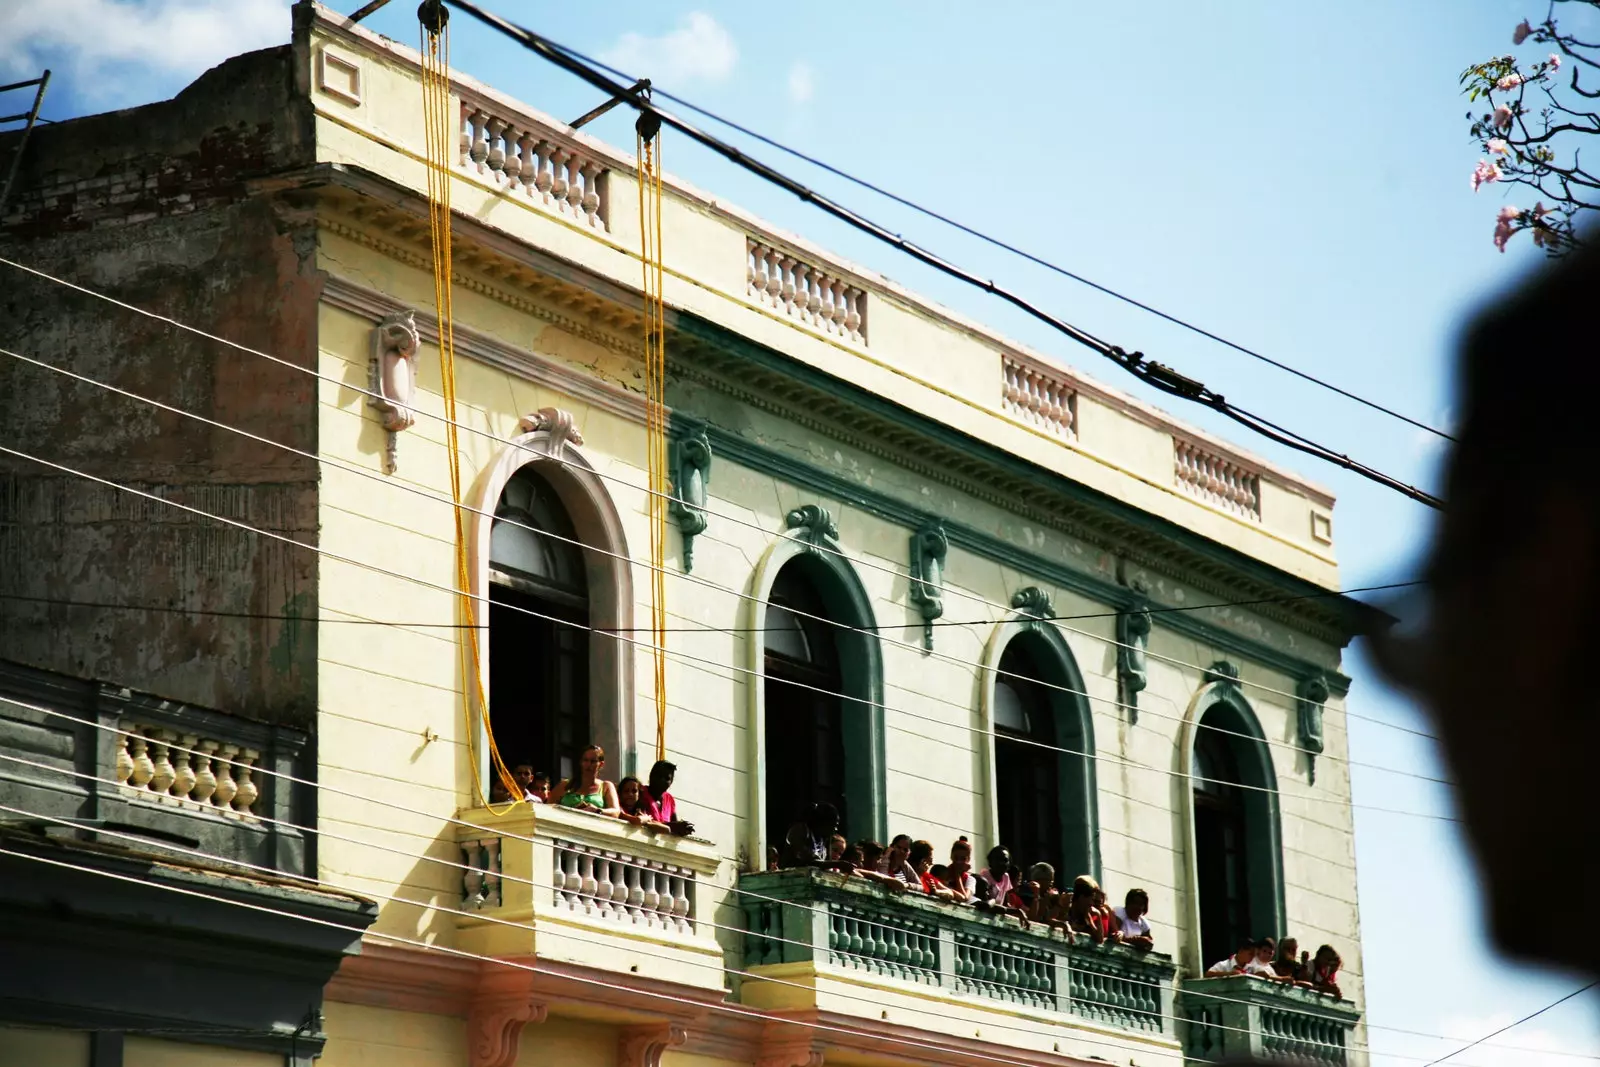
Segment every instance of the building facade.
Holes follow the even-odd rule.
[[[75,380],[9,357],[0,368],[6,522],[0,526],[0,726],[10,913],[32,917],[94,898],[103,928],[137,939],[121,899],[190,890],[161,936],[248,941],[232,1013],[172,985],[208,985],[205,967],[160,971],[98,999],[57,984],[0,990],[0,1048],[41,1064],[268,1063],[717,1067],[722,1064],[1204,1062],[1238,1051],[1363,1063],[1361,956],[1340,659],[1356,607],[1338,596],[1329,493],[668,176],[662,201],[671,484],[665,717],[655,703],[637,167],[631,156],[462,76],[451,86],[461,139],[452,167],[456,442],[446,430],[418,54],[301,2],[290,46],[229,59],[171,101],[38,130],[0,230],[0,255],[93,292],[5,266],[3,347],[80,375]],[[1095,946],[829,872],[766,869],[785,830],[816,800],[834,804],[850,837],[1011,846],[1018,860],[1150,892],[1155,951]],[[660,731],[694,835],[674,838],[565,808],[491,805],[490,750],[564,776],[589,741],[604,747],[607,778],[648,775]],[[1244,937],[1270,933],[1341,951],[1343,998],[1200,974]],[[89,938],[75,966],[107,967],[112,942]],[[451,456],[459,457],[465,509],[451,506]],[[296,960],[286,988],[267,946]],[[472,618],[455,591],[463,560]]]

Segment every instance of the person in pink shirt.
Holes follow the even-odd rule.
[[[694,832],[694,825],[678,817],[675,799],[669,791],[675,779],[676,765],[666,760],[659,760],[652,766],[644,799],[644,808],[652,820],[665,824],[675,836],[691,836]]]

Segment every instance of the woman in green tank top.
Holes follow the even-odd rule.
[[[555,792],[555,802],[565,807],[617,817],[622,810],[614,783],[601,779],[599,775],[605,763],[604,749],[597,745],[589,745],[581,754],[578,772],[574,779],[564,779]]]

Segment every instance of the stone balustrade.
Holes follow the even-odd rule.
[[[458,165],[495,183],[508,193],[599,230],[609,230],[608,167],[571,140],[530,119],[517,116],[508,109],[463,93],[461,103],[461,139]]]
[[[171,728],[124,722],[117,736],[114,763],[116,781],[126,795],[139,800],[177,804],[191,810],[224,815],[247,817],[253,815],[261,791],[253,779],[253,769],[261,753],[248,747]]]
[[[1177,485],[1186,492],[1223,509],[1256,521],[1261,519],[1261,487],[1259,474],[1190,440],[1173,436],[1174,474]]]
[[[935,988],[1008,1008],[1017,1006],[1071,1016],[1143,1034],[1170,1035],[1173,1027],[1172,996],[1175,967],[1168,955],[1116,946],[1098,946],[1039,928],[1023,930],[1013,920],[990,917],[971,908],[890,894],[861,879],[807,869],[741,875],[739,888],[746,921],[744,967],[759,976],[763,967],[810,962],[814,968],[873,975]]]
[[[823,333],[841,337],[862,345],[867,343],[867,294],[863,289],[829,270],[807,262],[792,253],[755,237],[747,237],[747,295],[756,302]]]
[[[722,892],[715,877],[721,863],[716,847],[707,842],[648,831],[611,818],[549,805],[521,805],[503,814],[473,808],[461,813],[456,835],[460,859],[458,926],[462,948],[490,955],[526,955],[531,941],[535,954],[604,970],[677,975],[674,980],[709,988],[721,986],[724,959],[712,925],[701,918],[713,915]],[[651,961],[641,972],[640,953]]]
[[[1003,383],[1002,410],[1024,421],[1065,438],[1076,436],[1076,405],[1077,391],[1075,382],[1063,372],[1027,358],[1009,353],[1002,353]]]
[[[1247,977],[1189,979],[1183,982],[1177,1001],[1185,1056],[1192,1063],[1212,1063],[1225,1060],[1311,1064],[1345,1067],[1351,1061],[1349,1041],[1361,1014],[1352,1003],[1302,987]]]

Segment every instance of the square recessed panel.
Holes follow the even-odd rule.
[[[1331,544],[1333,540],[1331,524],[1331,516],[1314,510],[1311,514],[1311,535],[1318,543]]]
[[[325,47],[319,52],[318,67],[318,88],[324,93],[334,98],[353,105],[361,104],[361,68],[358,60]]]

